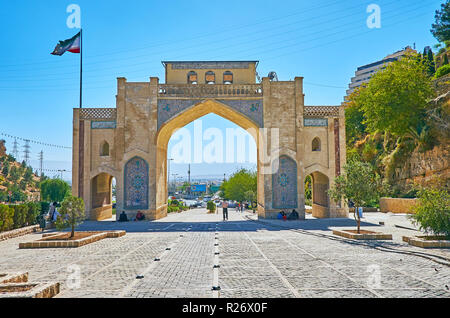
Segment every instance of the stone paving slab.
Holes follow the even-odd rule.
[[[391,224],[411,225],[399,216],[367,214],[366,224],[384,219],[386,229],[393,230],[394,242],[378,244],[354,243],[330,237],[332,227],[348,227],[351,220],[316,220],[309,218],[305,221],[295,221],[287,228],[254,222],[243,217],[252,215],[230,211],[228,222],[222,222],[221,215],[207,214],[202,208],[172,215],[161,220],[150,222],[86,222],[80,226],[80,230],[127,230],[127,235],[120,238],[102,240],[76,249],[18,250],[18,243],[39,239],[42,234],[36,233],[0,242],[0,266],[3,271],[28,271],[30,281],[57,281],[61,283],[61,292],[57,297],[146,297],[157,298],[174,297],[181,298],[240,297],[244,298],[291,297],[353,297],[439,297],[450,298],[450,292],[445,285],[450,286],[450,268],[422,257],[400,254],[399,251],[416,252],[418,248],[408,246],[395,238],[409,230],[399,230]],[[69,288],[70,266],[79,266],[80,288]],[[379,285],[373,284],[374,265],[379,275]],[[210,290],[216,280],[222,289],[217,293]],[[447,251],[433,251],[435,255],[448,256]],[[388,253],[380,248],[390,248],[394,253]],[[217,269],[212,269],[216,261],[221,266]],[[380,226],[372,223],[371,227],[379,230]],[[140,274],[144,275],[144,279],[135,279]],[[216,226],[219,232],[215,241]],[[217,249],[221,254],[213,255]]]

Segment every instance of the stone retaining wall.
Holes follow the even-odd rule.
[[[395,198],[381,198],[380,201],[380,211],[386,213],[386,212],[399,213],[414,213],[411,208],[416,204],[417,200],[417,199]]]

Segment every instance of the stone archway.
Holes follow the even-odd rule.
[[[311,173],[312,185],[312,216],[318,218],[326,218],[330,217],[330,200],[328,196],[327,192],[329,188],[329,180],[327,176],[320,172],[316,171]]]
[[[142,208],[148,219],[158,219],[166,215],[167,148],[169,139],[175,130],[198,118],[210,113],[214,113],[249,131],[256,141],[258,152],[258,218],[274,218],[280,210],[295,206],[294,190],[289,194],[293,198],[285,201],[287,193],[279,192],[280,196],[274,195],[273,191],[278,191],[272,172],[272,150],[279,151],[278,156],[288,155],[292,175],[278,176],[279,185],[296,181],[297,203],[300,217],[304,219],[304,177],[309,174],[319,172],[326,176],[316,175],[316,185],[323,185],[321,192],[339,175],[345,163],[345,119],[344,108],[337,106],[304,106],[303,77],[296,77],[291,81],[273,81],[267,77],[257,82],[256,69],[259,61],[173,61],[163,63],[165,70],[165,83],[160,83],[158,77],[151,77],[149,82],[129,82],[123,77],[117,79],[116,108],[92,108],[74,109],[72,177],[72,194],[83,198],[86,203],[86,215],[91,218],[95,211],[93,197],[99,194],[92,190],[91,181],[107,166],[117,179],[117,209],[133,216],[137,211],[137,207]],[[129,200],[129,182],[125,183],[127,164],[136,156],[146,163],[135,183],[143,186],[139,201]],[[349,210],[342,204],[317,199],[316,203],[324,208],[323,217],[346,217]],[[209,70],[216,74],[214,84],[207,84],[205,75]],[[108,142],[110,152],[98,150],[102,142]],[[265,140],[261,138],[261,129],[270,132]],[[278,144],[274,145],[271,138],[278,131]],[[312,147],[314,138],[320,138],[320,146]],[[193,79],[188,76],[194,71],[198,76]],[[232,82],[227,76],[232,72]],[[146,205],[141,199],[147,197]]]
[[[259,139],[258,128],[258,124],[235,109],[225,104],[211,99],[209,99],[193,105],[172,117],[165,122],[158,131],[156,138],[157,157],[156,158],[156,182],[159,186],[156,190],[156,198],[157,214],[162,215],[167,215],[167,154],[168,144],[171,137],[176,130],[181,128],[193,121],[208,114],[213,113],[234,123],[248,132],[254,139],[257,146],[258,194],[258,202],[264,202],[264,178],[260,176],[259,170],[260,156],[260,145],[262,144]]]
[[[89,218],[92,220],[98,220],[96,221],[112,218],[112,182],[114,177],[112,175],[103,172],[95,176],[91,181],[91,212]]]

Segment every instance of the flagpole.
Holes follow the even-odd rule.
[[[82,38],[83,40],[82,33],[82,29],[80,29],[80,106],[79,106],[81,110],[82,106],[82,61],[83,49]]]

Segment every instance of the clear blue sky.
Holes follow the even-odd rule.
[[[425,46],[437,44],[429,31],[434,19],[434,12],[444,0],[331,0],[309,1],[294,0],[272,1],[245,1],[231,0],[226,2],[193,0],[153,1],[64,1],[42,0],[37,1],[2,1],[0,13],[0,132],[59,145],[72,146],[72,108],[78,105],[79,77],[79,54],[67,53],[60,57],[50,55],[57,42],[71,37],[79,31],[66,27],[67,5],[74,3],[81,7],[84,51],[84,107],[115,107],[116,78],[124,76],[130,81],[148,81],[150,76],[158,76],[163,82],[164,72],[160,60],[259,60],[258,73],[264,77],[270,71],[276,71],[280,80],[290,80],[297,76],[305,77],[306,105],[340,105],[347,86],[357,67],[377,60],[408,45],[415,45],[421,52]],[[71,151],[31,145],[31,159],[36,159],[40,150],[44,150],[47,168],[71,168]],[[381,7],[381,29],[368,29],[366,7],[373,2]],[[235,126],[212,115],[207,121],[214,119],[215,126],[221,129]],[[6,138],[8,149],[12,149],[12,138]],[[211,166],[214,172],[218,167]]]

